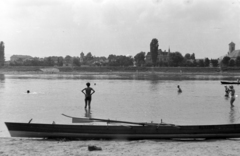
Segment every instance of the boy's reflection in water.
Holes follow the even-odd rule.
[[[89,109],[85,108],[85,117],[91,118],[92,116],[91,109]]]
[[[5,75],[4,74],[0,74],[0,88],[4,88],[5,80]]]
[[[230,123],[235,123],[236,116],[236,112],[235,107],[231,106],[230,108],[229,119]]]

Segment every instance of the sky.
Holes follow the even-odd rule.
[[[240,49],[240,0],[0,0],[0,41],[3,41],[5,45],[5,56],[7,61],[13,55],[29,55],[35,57],[62,56],[80,56],[81,51],[86,55],[89,51],[95,56],[103,56],[107,57],[111,54],[133,56],[140,52],[150,52],[150,43],[153,38],[157,38],[159,42],[159,49],[166,50],[170,48],[171,52],[180,52],[183,56],[187,53],[194,53],[196,58],[210,58],[215,59],[228,53],[228,44],[233,41],[236,45],[236,49]]]

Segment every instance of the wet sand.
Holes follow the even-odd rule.
[[[89,156],[118,156],[122,155],[127,156],[155,156],[159,155],[164,156],[228,156],[238,156],[240,152],[240,139],[214,140],[192,141],[185,141],[163,140],[137,140],[133,141],[115,140],[81,140],[77,141],[55,140],[37,139],[15,138],[0,138],[0,155],[3,156],[20,156],[18,155],[27,156],[71,156],[69,155],[78,156],[82,155]],[[95,146],[103,148],[101,151],[89,151],[87,146]]]

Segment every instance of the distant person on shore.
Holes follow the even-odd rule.
[[[229,91],[230,91],[228,87],[226,85],[225,88],[225,97],[229,97]]]
[[[178,93],[182,93],[182,91],[179,85],[177,87],[178,89]]]
[[[230,102],[231,106],[234,106],[233,103],[235,100],[235,90],[233,86],[230,86],[229,92],[230,92],[231,97]]]
[[[91,109],[91,105],[92,95],[93,93],[94,95],[95,91],[94,89],[90,87],[90,83],[88,82],[87,84],[86,82],[87,88],[84,88],[82,91],[83,94],[85,94],[85,110],[87,107],[87,105],[89,109]]]

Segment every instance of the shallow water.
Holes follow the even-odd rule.
[[[216,76],[195,76],[195,78],[184,78],[177,75],[168,76],[146,75],[139,76],[133,75],[0,75],[0,95],[1,99],[0,108],[0,137],[8,137],[9,135],[4,122],[28,122],[31,118],[33,123],[60,123],[71,124],[71,120],[61,115],[62,113],[73,116],[82,117],[93,117],[98,118],[120,120],[144,122],[161,122],[161,121],[169,123],[186,125],[193,124],[216,124],[239,123],[240,119],[239,113],[240,113],[239,97],[237,97],[233,107],[230,107],[230,100],[224,97],[225,92],[224,86],[220,84],[220,79],[227,79],[226,77]],[[96,92],[93,96],[92,107],[91,111],[85,111],[84,106],[84,95],[80,92],[85,86],[86,82],[90,82]],[[183,92],[179,94],[177,91],[177,85],[181,86]],[[238,95],[240,91],[239,86],[235,85],[236,94]],[[27,90],[30,90],[30,94],[26,94]]]

